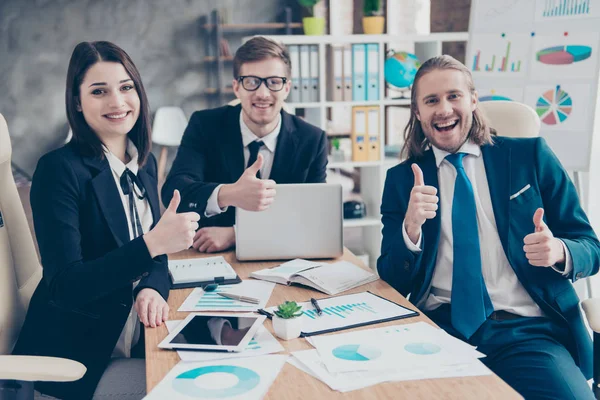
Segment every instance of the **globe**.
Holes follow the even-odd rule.
[[[415,55],[402,51],[397,52],[391,49],[388,53],[389,54],[384,64],[384,76],[387,83],[394,88],[401,89],[410,87],[414,81],[416,73],[421,64]]]

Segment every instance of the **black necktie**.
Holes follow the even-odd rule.
[[[135,238],[143,234],[140,217],[139,216],[134,196],[141,200],[145,198],[146,194],[146,191],[143,185],[137,176],[130,170],[127,167],[120,178],[120,185],[124,194],[129,197],[129,215],[134,239]]]
[[[249,142],[248,147],[250,152],[250,156],[246,167],[247,168],[254,164],[256,162],[258,154],[260,148],[264,143],[261,141],[254,141],[250,143]],[[261,176],[260,169],[257,173],[257,178],[261,179]]]

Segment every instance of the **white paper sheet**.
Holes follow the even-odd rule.
[[[200,351],[192,351],[178,350],[177,353],[183,362],[216,360],[219,359],[227,359],[259,356],[284,351],[283,347],[263,325],[259,329],[253,338],[242,352],[230,353],[232,352]],[[166,321],[167,329],[171,332],[182,321],[180,320]]]
[[[274,283],[254,280],[244,280],[242,283],[230,285],[220,285],[214,292],[205,292],[202,288],[198,287],[193,290],[177,311],[191,312],[210,311],[249,311],[255,311],[259,308],[264,308],[268,301],[275,285]],[[260,300],[259,304],[254,304],[231,299],[220,296],[217,292],[224,292],[256,298]]]
[[[262,399],[277,376],[286,361],[287,355],[268,355],[259,357],[224,360],[214,360],[206,362],[179,362],[152,391],[145,399],[150,400],[177,400],[226,398],[232,400],[249,400]]]

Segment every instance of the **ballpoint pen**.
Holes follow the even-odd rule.
[[[312,298],[310,300],[318,315],[321,316],[323,312],[318,303],[316,299]]]
[[[233,294],[221,292],[216,293],[223,297],[224,297],[240,301],[245,302],[256,304],[260,304],[260,300],[255,298],[244,296]]]
[[[260,308],[256,311],[260,314],[265,316],[269,319],[272,319],[273,316],[274,315],[269,312],[261,308]]]

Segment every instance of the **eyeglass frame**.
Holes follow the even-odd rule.
[[[273,92],[278,92],[282,90],[285,86],[285,84],[290,80],[286,77],[276,76],[271,76],[264,78],[252,75],[246,75],[244,76],[240,76],[236,79],[242,86],[246,91],[250,91],[250,92],[258,90],[263,83],[267,89]],[[260,80],[259,84],[256,88],[251,90],[246,88],[243,83],[244,78],[255,78]],[[275,90],[271,89],[268,84],[267,80],[273,78],[277,78],[282,79],[283,83],[281,89]]]

